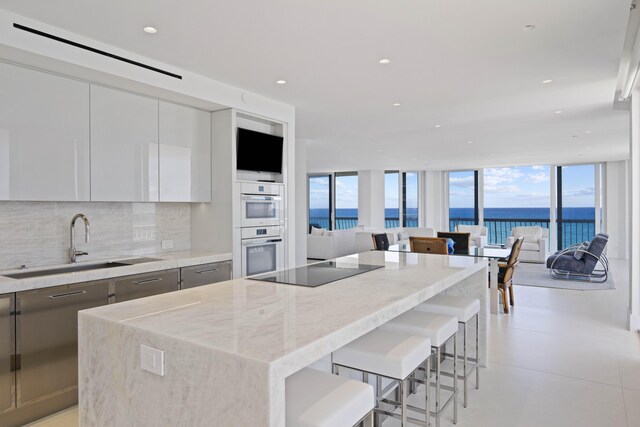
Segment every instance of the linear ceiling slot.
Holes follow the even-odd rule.
[[[47,38],[63,43],[79,48],[117,60],[146,69],[178,79],[182,79],[182,76],[136,61],[95,48],[47,33],[20,24],[14,23],[13,26],[14,28]]]

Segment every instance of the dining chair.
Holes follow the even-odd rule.
[[[454,250],[453,254],[468,254],[470,245],[470,232],[438,232],[436,236],[440,238],[451,239],[454,241]]]
[[[515,269],[518,263],[518,258],[520,254],[520,251],[524,238],[520,237],[514,242],[509,256],[504,261],[498,263],[499,268],[498,277],[498,288],[501,294],[505,314],[509,314],[509,305],[514,306],[515,299],[514,298],[513,284],[512,282]],[[507,291],[509,294],[509,302],[507,298]]]
[[[382,233],[378,234],[372,234],[373,243],[375,250],[381,250],[385,251],[389,249],[389,245],[388,235],[385,233]]]
[[[448,247],[447,242],[449,241],[445,238],[433,237],[416,237],[413,236],[409,237],[410,247],[411,252],[424,253],[437,254],[448,255]]]

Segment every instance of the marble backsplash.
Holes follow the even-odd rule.
[[[71,218],[78,213],[84,213],[90,221],[90,243],[84,243],[84,223],[80,218],[76,223],[76,248],[90,254],[80,257],[78,261],[86,261],[135,255],[147,255],[162,252],[161,240],[173,240],[173,248],[167,251],[190,250],[190,215],[191,205],[187,203],[159,203],[47,202],[0,202],[0,270],[13,269],[23,265],[31,267],[69,263],[68,252],[70,242],[69,231]]]

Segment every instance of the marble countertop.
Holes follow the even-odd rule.
[[[231,253],[217,253],[201,251],[181,251],[155,254],[150,254],[131,256],[125,256],[99,261],[95,260],[79,264],[96,264],[106,262],[112,262],[125,261],[129,259],[151,258],[156,260],[119,267],[80,271],[29,278],[17,279],[1,276],[5,274],[69,267],[70,264],[42,267],[26,270],[9,270],[0,272],[0,294],[51,287],[61,285],[114,278],[149,272],[185,267],[189,266],[231,260]]]
[[[487,267],[487,261],[478,258],[374,251],[339,258],[335,260],[339,265],[347,266],[359,263],[381,265],[386,267],[314,288],[280,284],[241,278],[173,293],[96,308],[80,312],[81,318],[85,316],[119,324],[125,327],[206,348],[213,352],[220,352],[256,362],[268,364],[272,373],[276,371],[284,377],[294,372],[422,302]]]

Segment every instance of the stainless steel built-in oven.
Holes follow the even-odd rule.
[[[242,253],[241,257],[242,273],[242,277],[283,269],[284,265],[283,238],[279,226],[272,226],[266,227],[246,228],[242,229],[242,236],[241,247]]]
[[[277,226],[282,224],[282,214],[283,210],[281,193],[281,186],[276,184],[250,184],[244,183],[241,188],[241,227]]]

